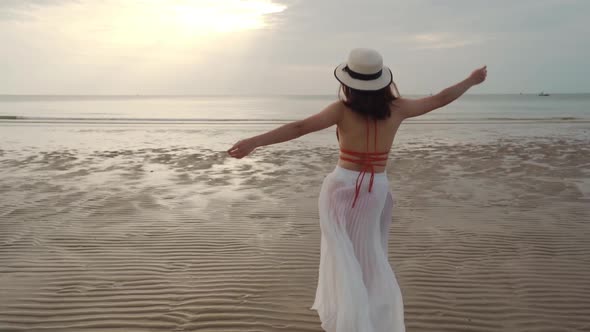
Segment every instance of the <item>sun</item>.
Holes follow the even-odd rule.
[[[264,28],[268,25],[266,16],[284,11],[286,6],[264,0],[187,0],[183,1],[165,0],[148,0],[141,2],[141,6],[129,7],[113,20],[114,24],[113,35],[122,44],[144,44],[154,40],[165,41],[169,44],[189,44],[207,41],[218,38],[224,34]]]
[[[180,3],[168,4],[171,15],[168,23],[176,28],[185,32],[197,34],[206,34],[223,33],[254,29],[259,29],[265,27],[266,23],[264,19],[265,15],[282,12],[287,7],[267,1],[254,0],[246,1],[234,0],[218,1],[187,1]]]
[[[262,29],[273,31],[275,27],[270,16],[286,11],[288,6],[269,0],[78,0],[65,3],[61,6],[40,6],[34,17],[38,19],[23,23],[24,28],[48,32],[52,36],[47,40],[57,40],[65,45],[82,59],[89,57],[108,63],[122,59],[135,59],[133,63],[143,60],[156,66],[161,63],[193,63],[204,60],[213,52],[221,52],[230,48],[236,53],[249,47],[260,34],[246,32]]]
[[[60,24],[59,32],[67,35],[81,43],[90,43],[96,48],[101,45],[107,48],[134,48],[152,45],[160,45],[180,48],[207,43],[220,39],[225,35],[230,35],[235,38],[241,32],[271,27],[267,16],[283,12],[287,7],[269,0],[128,0],[106,0],[102,2],[87,0],[81,0],[62,7],[49,7],[39,15],[47,25]]]

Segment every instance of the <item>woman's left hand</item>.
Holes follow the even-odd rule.
[[[257,146],[253,139],[249,138],[247,139],[241,140],[236,143],[228,150],[227,151],[230,156],[236,158],[240,159],[246,156],[252,152]]]

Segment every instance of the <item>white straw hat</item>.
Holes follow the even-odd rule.
[[[337,66],[334,72],[336,79],[345,85],[353,89],[369,91],[379,90],[388,86],[392,83],[392,74],[389,68],[383,65],[383,60],[381,55],[375,50],[364,48],[357,48],[350,51],[348,61]]]

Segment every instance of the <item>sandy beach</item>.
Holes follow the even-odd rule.
[[[11,129],[13,140],[5,139],[0,148],[0,331],[322,331],[315,311],[310,310],[316,286],[320,237],[316,202],[323,177],[334,168],[337,158],[333,132],[323,133],[330,145],[316,136],[258,150],[250,157],[242,160],[229,159],[222,147],[258,129],[229,130],[216,127],[208,131],[178,132],[186,141],[157,146],[168,138],[167,130],[103,129],[51,129],[35,142],[19,140],[16,127]],[[389,257],[403,292],[407,331],[590,331],[590,147],[586,138],[550,137],[506,138],[496,137],[483,141],[448,142],[429,137],[422,141],[410,139],[414,127],[408,126],[398,148],[390,154],[388,174],[396,200],[389,244]],[[218,143],[214,146],[203,143],[205,135]],[[74,144],[66,133],[79,136]]]

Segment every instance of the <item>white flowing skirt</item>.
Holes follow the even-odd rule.
[[[401,291],[394,273],[388,261],[388,233],[392,218],[393,199],[386,173],[375,173],[372,191],[368,192],[370,173],[366,173],[354,209],[351,205],[355,195],[355,185],[359,172],[337,167],[324,178],[319,198],[319,211],[321,234],[321,251],[318,282],[315,301],[311,309],[317,310],[324,330],[328,332],[405,332],[403,303]]]

